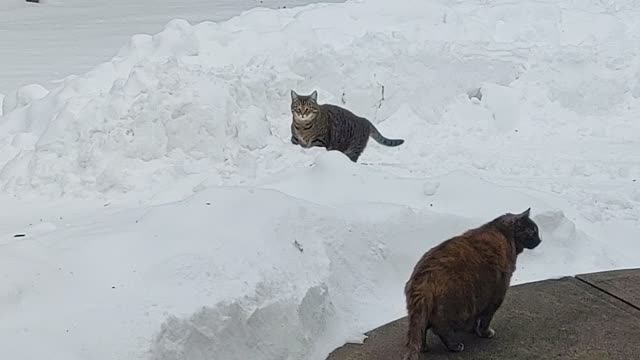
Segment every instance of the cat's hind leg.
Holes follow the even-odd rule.
[[[432,331],[440,338],[446,349],[452,352],[460,352],[464,350],[464,343],[455,340],[455,335],[453,330],[449,328],[432,328]]]
[[[350,147],[343,153],[352,160],[354,163],[358,161],[359,158],[363,152],[366,147],[368,138],[365,138],[362,142],[355,144]]]
[[[349,152],[350,153],[345,153],[345,154],[352,162],[357,163],[357,161],[360,155],[359,153]]]

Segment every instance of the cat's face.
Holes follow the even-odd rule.
[[[516,215],[514,220],[512,224],[514,231],[516,244],[517,243],[524,248],[529,249],[533,249],[537,247],[541,242],[539,235],[539,230],[537,225],[534,221],[530,219],[529,215],[530,209],[527,209],[524,213]]]
[[[292,90],[291,93],[291,111],[293,116],[296,121],[303,122],[307,122],[313,120],[316,116],[319,110],[319,107],[317,103],[317,91],[315,91],[310,95],[307,96],[299,95]]]

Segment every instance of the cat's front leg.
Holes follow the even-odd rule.
[[[490,339],[495,336],[495,331],[489,326],[492,320],[493,314],[486,314],[488,315],[481,316],[477,319],[475,327],[475,332],[478,337]]]
[[[295,145],[300,145],[300,143],[298,139],[293,135],[291,137],[291,143]]]
[[[326,148],[327,146],[325,142],[323,140],[319,139],[316,139],[311,142],[309,147],[314,147],[314,146],[318,147],[322,147]]]

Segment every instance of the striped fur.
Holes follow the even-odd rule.
[[[401,139],[389,139],[383,136],[369,120],[358,116],[347,110],[338,106],[329,104],[317,104],[317,91],[307,96],[299,95],[292,89],[291,94],[291,111],[293,117],[291,127],[291,142],[295,145],[299,145],[305,148],[316,146],[339,151],[346,155],[351,161],[356,162],[366,147],[370,137],[380,144],[391,147],[398,146],[405,142]]]

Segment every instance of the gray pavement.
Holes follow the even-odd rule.
[[[581,275],[554,280],[548,280],[511,287],[503,305],[496,315],[492,326],[497,331],[494,339],[480,339],[470,334],[460,334],[465,344],[465,351],[456,354],[447,352],[436,337],[430,333],[428,340],[431,350],[424,355],[423,359],[463,359],[468,360],[515,359],[529,359],[640,360],[640,269],[634,269]],[[364,344],[348,344],[335,350],[327,360],[401,360],[404,353],[406,319],[402,318],[370,332]]]

